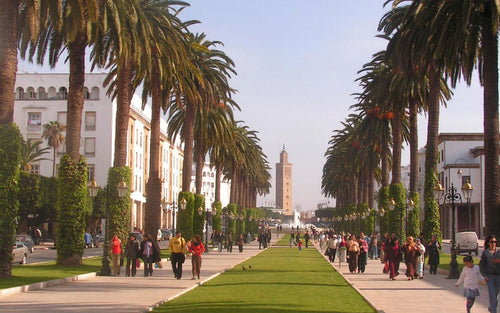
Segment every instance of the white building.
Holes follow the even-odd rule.
[[[215,167],[211,167],[209,162],[205,162],[203,169],[202,180],[202,188],[201,193],[205,198],[207,208],[210,208],[212,203],[215,201],[215,192],[216,172]],[[220,192],[220,200],[222,204],[222,207],[226,207],[230,201],[230,192],[231,186],[230,181],[226,180],[221,177]],[[196,166],[197,165],[193,164],[192,171],[192,178],[190,188],[191,192],[195,193],[196,187],[195,188],[196,176]]]
[[[103,73],[98,74],[88,73],[85,80],[85,98],[82,119],[81,147],[79,152],[87,158],[89,180],[95,179],[100,186],[106,186],[108,170],[112,165],[114,156],[116,105],[106,94],[106,90],[103,86],[103,81],[107,74]],[[17,74],[14,119],[25,139],[31,139],[42,140],[43,125],[51,121],[56,121],[66,125],[67,98],[69,74]],[[132,169],[132,194],[131,229],[137,228],[142,229],[144,224],[145,186],[149,172],[149,149],[151,110],[149,106],[141,110],[141,100],[138,96],[134,96],[131,107],[129,124],[127,165]],[[170,143],[166,138],[167,123],[161,119],[160,165],[163,184],[162,188],[163,198],[166,202],[171,203],[176,199],[180,190],[183,156],[183,148],[180,142]],[[49,160],[32,164],[32,172],[51,177],[53,172],[52,153]],[[167,227],[172,227],[172,210],[165,210],[162,219],[162,224]],[[66,146],[62,145],[56,152],[56,176],[60,157],[64,154]],[[42,146],[47,146],[46,141]]]

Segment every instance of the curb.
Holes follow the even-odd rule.
[[[68,277],[46,281],[36,283],[32,284],[3,289],[0,290],[0,296],[6,296],[24,292],[39,290],[52,286],[65,284],[70,282],[82,280],[97,276],[96,272],[92,273],[89,273]]]

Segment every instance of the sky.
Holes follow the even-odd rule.
[[[287,0],[187,0],[191,5],[180,14],[181,20],[197,20],[202,23],[190,27],[191,32],[206,33],[208,41],[222,41],[223,45],[218,47],[235,62],[237,74],[230,81],[232,87],[239,91],[233,97],[242,110],[234,115],[251,129],[257,131],[261,146],[271,167],[272,183],[270,194],[258,197],[257,206],[275,204],[275,173],[280,153],[285,146],[293,171],[292,208],[298,210],[315,210],[318,204],[329,200],[321,192],[321,177],[328,143],[335,131],[342,129],[341,122],[353,111],[348,108],[357,102],[352,94],[362,91],[356,80],[363,65],[371,60],[373,54],[385,48],[386,42],[382,39],[376,38],[378,22],[389,9],[383,7],[385,0],[313,0],[309,1]],[[471,88],[461,83],[454,91],[454,96],[447,104],[447,108],[441,107],[439,132],[482,132],[482,89],[479,85],[476,72]],[[426,116],[422,114],[419,118],[419,148],[424,147],[426,140]],[[25,62],[19,62],[19,71],[30,71],[47,72],[47,68],[36,68]],[[402,156],[402,165],[409,164],[409,152],[406,146]],[[59,64],[52,72],[68,72],[67,65]]]

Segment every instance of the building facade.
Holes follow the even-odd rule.
[[[292,206],[292,163],[288,163],[288,154],[285,149],[284,147],[280,154],[280,162],[276,164],[276,207],[285,211],[285,215],[293,215]]]
[[[206,208],[211,208],[212,203],[215,201],[215,193],[216,171],[215,167],[211,167],[209,162],[205,162],[204,165],[202,175],[202,188],[201,193],[205,198],[205,204]],[[222,207],[226,207],[230,201],[230,193],[231,185],[230,181],[226,180],[221,176],[220,189],[220,199]],[[196,165],[193,163],[192,176],[190,187],[191,192],[195,193],[196,171]]]
[[[103,83],[107,73],[87,73],[85,81],[84,106],[82,118],[81,146],[80,153],[86,157],[88,166],[88,177],[89,181],[93,179],[101,186],[105,186],[107,182],[108,169],[112,166],[114,157],[116,103],[107,96]],[[69,74],[24,74],[17,74],[15,99],[14,120],[25,139],[42,140],[43,125],[51,121],[57,121],[66,126],[67,97],[69,80]],[[144,229],[144,212],[146,199],[145,186],[149,173],[149,144],[151,128],[151,109],[148,105],[142,110],[142,101],[138,96],[134,95],[131,106],[129,121],[127,166],[131,167],[132,173],[131,199],[132,203],[131,222],[130,229]],[[173,203],[181,189],[183,153],[183,147],[179,140],[172,143],[166,139],[167,123],[162,118],[161,122],[160,165],[162,176],[162,197],[165,203]],[[57,175],[57,166],[65,151],[65,144],[57,149],[55,156],[51,153],[48,160],[42,160],[31,164],[31,171],[44,176]],[[170,228],[173,224],[173,209],[166,209],[162,211],[162,225]],[[52,158],[56,159],[56,169],[53,168]],[[43,141],[43,146],[47,147],[47,142]]]

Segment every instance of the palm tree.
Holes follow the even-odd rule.
[[[30,173],[31,167],[30,163],[37,162],[44,160],[49,160],[41,156],[47,154],[50,147],[42,148],[40,146],[43,142],[39,140],[35,140],[27,139],[25,142],[24,139],[21,148],[21,152],[20,169]]]
[[[43,125],[42,138],[47,139],[49,147],[53,147],[53,177],[55,177],[56,167],[56,151],[60,146],[64,144],[65,137],[64,137],[63,133],[66,129],[66,127],[57,121],[51,121]]]

